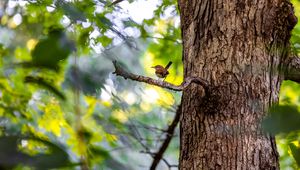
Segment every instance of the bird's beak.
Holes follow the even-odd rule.
[[[153,68],[155,68],[155,66],[150,67]]]

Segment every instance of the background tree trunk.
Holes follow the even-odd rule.
[[[184,50],[183,57],[185,78],[191,76],[201,77],[209,82],[210,88],[206,95],[201,86],[193,85],[183,91],[182,106],[182,114],[180,130],[181,134],[180,163],[180,169],[195,169],[199,170],[214,169],[279,169],[278,155],[274,138],[260,130],[260,122],[270,105],[278,101],[278,96],[283,76],[279,71],[283,64],[287,60],[290,32],[296,22],[292,6],[288,1],[278,0],[179,0],[178,3],[181,14],[182,34]]]

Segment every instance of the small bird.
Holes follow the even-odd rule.
[[[154,68],[155,69],[155,73],[157,77],[162,78],[164,78],[165,81],[165,79],[169,73],[168,70],[172,63],[171,61],[165,66],[167,67],[160,66],[162,65],[157,65],[150,68]]]

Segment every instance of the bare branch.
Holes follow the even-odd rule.
[[[136,138],[136,140],[145,150],[146,151],[141,151],[141,153],[145,153],[149,154],[153,159],[155,157],[155,153],[151,152],[149,147],[145,144],[143,142],[141,139],[138,129],[137,129],[134,124],[131,128],[134,131],[136,131],[136,133],[132,133],[132,132],[128,134],[131,135],[135,140]],[[173,167],[177,166],[175,165],[170,165],[170,164],[166,159],[162,158],[161,159],[169,168],[170,170]]]
[[[178,165],[171,165],[166,159],[162,158],[162,161],[168,166],[169,170],[174,167],[178,167]],[[154,157],[155,154],[157,154],[149,151],[141,151],[141,153],[149,154],[151,157]]]
[[[180,85],[176,85],[163,81],[156,80],[152,78],[134,74],[126,71],[119,66],[116,61],[113,61],[114,66],[115,68],[115,72],[112,74],[116,74],[117,76],[121,76],[126,79],[130,79],[135,81],[142,82],[160,87],[165,88],[176,91],[182,91],[192,83],[195,83],[202,86],[205,89],[206,93],[209,87],[207,81],[198,77],[189,77],[185,78],[185,81]]]
[[[296,56],[295,56],[291,58],[290,59],[287,64],[286,66],[288,67],[284,68],[285,70],[286,68],[285,73],[285,80],[289,80],[294,81],[300,83],[300,58]]]
[[[115,0],[114,2],[109,5],[109,7],[113,6],[123,1],[124,0]]]
[[[154,154],[152,165],[151,164],[150,170],[155,170],[160,161],[163,157],[164,152],[165,152],[168,147],[171,140],[174,134],[175,129],[180,119],[181,113],[182,112],[181,105],[179,105],[177,109],[176,114],[174,118],[174,119],[169,127],[168,126],[166,138],[161,146],[159,150],[156,154]]]

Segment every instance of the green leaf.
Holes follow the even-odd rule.
[[[91,153],[89,154],[94,155],[101,156],[102,158],[106,158],[110,157],[109,152],[104,149],[100,147],[91,146],[89,149]]]
[[[80,47],[85,47],[89,45],[90,39],[89,40],[90,33],[94,30],[92,29],[94,28],[90,27],[85,29],[79,30],[80,32],[79,36],[77,42],[78,40],[78,45],[82,46]]]
[[[97,38],[98,42],[100,42],[104,48],[105,47],[106,47],[112,43],[112,38],[110,38],[106,36],[99,36],[101,37]]]
[[[22,61],[27,61],[31,59],[30,52],[25,48],[17,47],[14,53],[17,60],[18,59]]]
[[[67,58],[74,49],[74,47],[71,41],[67,39],[67,38],[64,32],[60,30],[55,30],[50,32],[48,38],[41,40],[36,46],[32,53],[32,61],[35,66],[40,67],[45,67],[51,69],[57,70],[58,68],[58,62]]]
[[[274,134],[283,133],[288,133],[293,131],[300,130],[300,123],[299,125],[300,119],[300,114],[298,111],[296,106],[286,105],[278,105],[271,107],[269,110],[269,114],[263,121],[263,128],[267,131]]]
[[[294,158],[297,163],[298,167],[300,167],[300,148],[295,145],[294,143],[290,143],[289,146],[291,150],[292,154]]]
[[[110,20],[106,18],[104,14],[97,14],[95,20],[95,22],[100,29],[101,27],[100,32],[103,34],[114,25]]]

